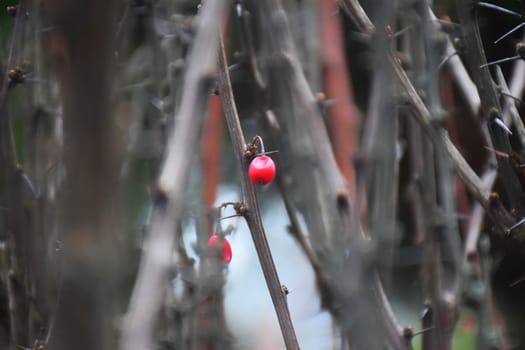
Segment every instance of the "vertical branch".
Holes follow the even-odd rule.
[[[218,96],[212,96],[209,101],[207,117],[203,132],[202,138],[204,141],[202,145],[203,149],[202,154],[203,180],[204,187],[203,190],[203,201],[204,209],[207,210],[211,208],[215,202],[217,187],[220,180],[221,146],[223,127],[222,105]]]
[[[352,161],[355,155],[359,141],[360,118],[358,110],[354,102],[353,93],[350,84],[350,78],[344,54],[344,47],[340,16],[332,16],[336,8],[334,1],[319,1],[321,48],[321,56],[323,68],[324,88],[328,98],[335,100],[334,104],[327,109],[332,145],[337,164],[348,185],[351,202],[355,202],[355,176]]]
[[[6,209],[3,214],[6,218],[7,239],[4,243],[6,251],[6,259],[2,268],[5,274],[4,281],[7,294],[10,335],[10,345],[13,350],[16,345],[26,344],[30,341],[32,320],[28,300],[34,276],[32,268],[33,256],[34,252],[31,237],[31,221],[33,217],[26,212],[24,192],[25,187],[24,173],[18,162],[18,156],[16,151],[11,107],[8,100],[17,84],[22,82],[25,72],[19,68],[24,42],[24,34],[27,30],[27,23],[29,19],[27,12],[30,7],[30,1],[20,1],[14,21],[6,65],[0,89],[0,159],[2,166],[0,177],[5,201],[4,205]]]
[[[481,103],[478,91],[476,86],[470,77],[468,73],[452,43],[451,39],[447,37],[446,40],[444,54],[445,64],[464,99],[469,109],[470,113],[474,116],[478,115]],[[428,9],[430,17],[434,22],[437,18],[430,7]]]
[[[115,346],[112,328],[116,305],[115,292],[119,251],[118,238],[120,222],[114,204],[118,174],[117,168],[120,137],[110,109],[112,77],[112,34],[114,30],[114,18],[116,1],[92,1],[88,3],[75,3],[59,0],[47,0],[47,7],[52,25],[56,27],[51,36],[53,44],[51,49],[58,77],[64,114],[64,158],[67,175],[66,188],[60,206],[62,212],[60,230],[64,245],[63,254],[62,298],[57,313],[55,333],[49,346],[56,349],[111,349]],[[73,322],[79,325],[72,329]]]
[[[399,126],[397,113],[394,100],[395,92],[392,72],[386,64],[386,57],[382,54],[386,47],[392,44],[385,34],[379,32],[373,43],[376,54],[373,58],[379,68],[375,70],[372,79],[372,86],[368,104],[369,108],[359,152],[364,160],[364,171],[366,175],[368,195],[368,222],[370,234],[375,240],[381,254],[377,256],[378,266],[384,284],[388,289],[391,281],[392,265],[396,232],[397,198],[398,178],[398,146],[397,142]],[[390,1],[384,1],[377,15],[380,26],[385,28],[393,22],[395,12],[394,3]],[[361,208],[353,208],[357,211]]]
[[[199,216],[197,223],[197,244],[201,253],[201,260],[198,273],[199,289],[203,299],[196,308],[196,320],[194,328],[195,348],[200,349],[227,349],[232,347],[231,336],[226,323],[224,312],[224,298],[223,287],[225,283],[225,276],[222,263],[215,257],[207,256],[207,242],[211,234],[222,234],[215,232],[217,216],[221,214],[221,210],[214,210],[213,206],[216,198],[217,188],[220,182],[221,162],[221,149],[224,127],[224,119],[220,97],[214,94],[209,98],[205,125],[203,131],[201,146],[201,179],[202,183],[201,194],[202,200],[198,210]],[[221,23],[220,32],[224,35],[228,30],[229,13],[227,11]]]
[[[227,123],[234,149],[239,171],[241,175],[243,197],[244,197],[246,213],[243,214],[250,230],[268,288],[277,316],[284,340],[287,349],[299,349],[299,347],[291,319],[286,299],[286,295],[282,292],[281,286],[266,237],[256,196],[254,186],[250,181],[247,171],[247,163],[244,157],[246,146],[236,108],[229,76],[225,52],[222,40],[220,40],[219,65],[219,91],[223,105],[224,110]]]
[[[457,120],[458,115],[455,111],[456,105],[454,94],[451,74],[446,70],[442,75],[441,98],[443,102],[443,106],[447,114],[446,121],[446,127],[449,132],[450,139],[455,144],[459,144],[460,142],[458,131],[459,126]],[[467,193],[464,185],[456,175],[455,181],[455,188],[457,195],[457,202],[458,214],[463,216],[459,218],[461,232],[465,237],[468,227],[468,219],[467,217],[470,213],[470,206]]]
[[[212,75],[216,67],[217,41],[217,33],[226,5],[225,1],[208,1],[197,18],[198,26],[196,37],[188,58],[189,65],[186,72],[180,108],[176,114],[176,124],[169,141],[166,157],[162,166],[155,191],[151,230],[144,243],[144,251],[122,332],[122,337],[119,348],[123,350],[144,349],[151,346],[157,317],[163,303],[165,286],[173,257],[174,239],[177,226],[182,218],[185,198],[192,162],[198,143],[200,121],[205,112],[212,80]]]
[[[511,93],[508,87],[507,83],[505,79],[502,71],[500,67],[496,65],[495,69],[496,77],[501,93],[506,101],[506,110],[504,110],[502,118],[503,122],[510,126],[510,120],[513,126],[517,133],[517,137],[522,149],[525,149],[525,127],[517,109],[516,105],[516,101],[511,97]]]
[[[504,346],[506,342],[505,338],[498,337],[496,333],[495,323],[492,306],[495,301],[492,295],[491,281],[492,271],[492,259],[490,256],[490,244],[488,236],[482,235],[479,241],[479,248],[477,254],[471,254],[468,260],[469,276],[471,279],[471,284],[470,288],[466,290],[475,308],[479,324],[478,328],[477,337],[476,348],[480,350],[487,350],[497,348],[509,348]]]

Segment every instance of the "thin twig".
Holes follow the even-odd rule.
[[[447,37],[447,41],[445,51],[445,55],[449,55],[450,59],[447,60],[445,64],[450,71],[468,107],[470,112],[474,117],[478,115],[481,103],[478,91],[475,85],[470,77],[459,56],[454,54],[455,50],[451,41]]]
[[[322,276],[320,269],[319,263],[315,255],[307,241],[305,235],[302,231],[296,212],[296,210],[290,198],[289,194],[282,178],[283,176],[277,175],[276,181],[287,212],[288,216],[290,220],[290,224],[288,230],[289,232],[299,245],[305,254],[311,265],[314,271],[317,278]]]
[[[522,148],[525,148],[525,127],[517,109],[515,100],[506,95],[510,95],[510,92],[501,68],[496,65],[495,69],[497,80],[502,93],[506,97],[507,105],[507,110],[505,110],[502,117],[504,123],[509,124],[509,119],[511,119],[514,127],[517,132],[517,136]]]
[[[219,53],[219,92],[223,105],[225,116],[232,141],[239,170],[241,176],[242,190],[246,208],[244,216],[250,230],[263,272],[277,316],[287,350],[300,348],[299,347],[293,326],[285,295],[282,291],[281,286],[266,237],[256,196],[254,185],[251,183],[247,173],[247,163],[244,155],[246,148],[246,144],[237,112],[233,95],[222,37],[219,44],[220,48]]]

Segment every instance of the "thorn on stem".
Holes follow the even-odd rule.
[[[435,327],[433,326],[431,327],[429,327],[413,333],[413,336],[415,336],[425,333],[434,329]]]
[[[516,26],[504,34],[494,41],[494,44],[496,44],[513,33],[518,30],[524,26],[525,26],[525,22],[522,23]]]
[[[512,135],[512,133],[511,131],[500,118],[497,117],[493,119],[494,123],[503,129],[507,134]]]
[[[525,18],[520,14],[511,10],[509,10],[507,9],[494,4],[481,1],[476,4],[480,7],[484,7],[490,9],[495,10],[502,13],[514,16],[521,18]]]
[[[513,56],[501,59],[483,64],[478,67],[480,68],[484,68],[493,65],[503,63],[510,61],[513,61],[521,58],[521,56],[520,55],[517,55]]]
[[[506,230],[506,234],[509,235],[513,230],[522,225],[525,223],[525,218],[521,219],[521,220],[514,224]]]
[[[442,60],[439,64],[437,68],[437,71],[441,70],[442,67],[453,57],[459,53],[456,51],[455,51],[449,55]]]
[[[414,26],[416,25],[412,24],[398,31],[393,33],[392,36],[394,38],[396,38],[404,34],[410,30],[416,27]]]
[[[509,284],[510,289],[511,288],[519,284],[524,281],[525,281],[525,276],[523,276],[521,277]]]

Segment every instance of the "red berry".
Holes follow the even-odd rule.
[[[207,244],[212,249],[217,249],[222,243],[221,258],[223,262],[229,263],[232,259],[232,251],[231,246],[227,239],[219,237],[220,236],[214,234],[214,235],[210,236],[210,237]]]
[[[250,179],[254,184],[259,185],[265,185],[269,183],[274,179],[276,172],[275,164],[273,160],[268,156],[262,155],[254,158],[251,162],[249,166],[248,172]]]

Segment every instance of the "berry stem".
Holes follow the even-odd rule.
[[[266,154],[263,141],[262,137],[261,137],[258,135],[257,134],[254,138],[254,142],[257,141],[258,141],[261,148],[261,150],[260,154],[262,154],[262,155]]]

